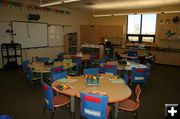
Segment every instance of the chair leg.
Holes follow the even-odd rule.
[[[152,81],[150,77],[149,78],[149,84],[152,85]]]
[[[113,113],[114,112],[110,111],[109,118],[112,119],[113,119]]]
[[[43,116],[45,114],[46,110],[46,105],[44,103],[43,112]]]
[[[54,119],[54,111],[52,111],[51,119]]]
[[[137,119],[137,111],[132,112],[133,114],[134,119]]]

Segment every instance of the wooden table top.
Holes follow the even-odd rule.
[[[119,64],[118,61],[110,61],[104,64],[109,64],[118,65],[118,70],[132,70],[132,67],[139,68],[149,68],[147,66],[139,63],[129,62],[128,61],[126,65]],[[103,67],[104,63],[101,63],[100,66]]]
[[[120,54],[121,57],[129,59],[138,59],[138,56],[129,56],[126,54]]]
[[[54,62],[54,64],[52,65],[45,65],[44,63],[40,62],[35,62],[31,63],[30,65],[27,65],[33,69],[33,72],[43,73],[47,73],[50,72],[50,68],[57,67],[58,66],[62,66],[63,65],[65,69],[67,69],[75,66],[76,64],[75,63],[71,63],[59,62]]]
[[[65,82],[73,88],[71,89],[63,90],[59,90],[55,87],[60,84],[64,84],[65,83],[60,81],[62,80],[57,80],[52,83],[52,85],[53,89],[60,93],[65,94],[71,96],[81,97],[80,96],[80,92],[97,92],[97,93],[99,92],[107,94],[109,97],[108,103],[114,103],[122,101],[128,99],[131,95],[131,90],[126,84],[122,83],[113,83],[107,78],[109,78],[108,74],[103,74],[105,75],[101,75],[99,81],[100,81],[100,85],[96,86],[88,86],[86,83],[86,81],[83,76],[75,77],[69,82]]]
[[[81,60],[89,60],[90,59],[90,55],[88,54],[84,54],[80,55],[76,55],[74,56],[81,57]],[[64,58],[71,58],[72,55],[64,55]]]

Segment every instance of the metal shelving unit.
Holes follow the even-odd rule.
[[[78,52],[78,37],[76,32],[74,33],[70,33],[66,34],[65,39],[65,52],[72,54],[74,54]]]
[[[16,64],[18,67],[18,63],[19,59],[22,65],[22,51],[21,44],[15,43],[4,43],[2,44],[1,45],[1,50],[2,58],[3,68],[7,65]]]

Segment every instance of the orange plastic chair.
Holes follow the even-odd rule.
[[[119,109],[122,110],[126,111],[131,112],[133,113],[134,119],[137,119],[137,109],[139,108],[140,104],[140,99],[139,99],[141,91],[140,85],[138,84],[135,89],[136,99],[135,101],[130,99],[124,101],[119,103]]]

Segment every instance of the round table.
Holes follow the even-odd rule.
[[[42,73],[46,73],[50,72],[50,69],[54,67],[63,66],[64,66],[65,69],[71,68],[75,66],[77,64],[73,63],[59,62],[54,62],[54,64],[52,65],[45,65],[44,63],[40,62],[32,62],[32,63],[28,65],[28,66],[32,68],[33,72]]]
[[[109,79],[109,75],[107,74],[103,74],[102,76],[101,74],[99,81],[100,81],[100,85],[96,86],[88,86],[86,83],[86,79],[85,81],[84,76],[79,76],[73,77],[73,81],[72,79],[70,80],[67,79],[67,82],[61,81],[61,79],[54,81],[52,84],[53,89],[60,93],[71,96],[71,112],[74,113],[75,99],[73,98],[77,97],[80,98],[80,92],[86,92],[86,93],[94,91],[97,92],[99,92],[107,94],[109,98],[108,97],[108,102],[111,103],[115,103],[115,118],[119,117],[118,116],[118,110],[119,102],[123,101],[127,99],[131,96],[131,90],[126,84],[122,83],[112,83]],[[73,88],[65,90],[60,90],[56,88],[58,85],[66,83],[67,84]]]
[[[40,73],[41,77],[40,76],[41,82],[42,84],[43,78],[43,74],[48,73],[50,73],[50,69],[54,67],[63,66],[64,66],[65,69],[71,68],[75,66],[76,64],[75,63],[71,63],[59,62],[54,62],[54,64],[52,65],[45,65],[44,63],[40,62],[32,62],[32,63],[28,65],[32,70],[32,71],[36,73]]]
[[[118,61],[111,61],[106,63],[107,64],[118,65],[118,70],[128,70],[128,71],[132,70],[133,67],[138,68],[149,68],[147,66],[139,63],[131,62],[127,62],[127,64],[125,65],[119,64]],[[104,63],[101,63],[100,66],[103,67],[104,65]]]

